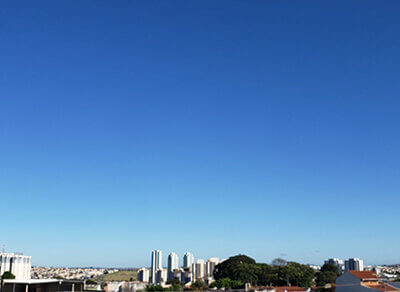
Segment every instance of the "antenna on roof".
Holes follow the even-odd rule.
[[[5,249],[6,245],[4,243],[2,246],[2,253],[5,254]]]

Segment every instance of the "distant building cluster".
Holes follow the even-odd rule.
[[[4,272],[10,272],[14,275],[16,280],[20,280],[21,281],[30,279],[31,275],[31,256],[26,256],[20,253],[0,253],[0,275],[3,275]]]
[[[154,250],[151,255],[151,269],[144,268],[138,269],[138,281],[147,283],[164,285],[167,281],[176,279],[186,284],[189,284],[199,280],[209,283],[213,282],[213,274],[215,266],[220,262],[218,258],[211,258],[207,260],[201,259],[195,261],[193,253],[186,252],[183,257],[183,265],[179,266],[179,257],[175,252],[168,253],[167,268],[164,268],[162,264],[162,250]]]
[[[364,271],[364,267],[363,260],[358,258],[351,258],[347,260],[344,261],[340,259],[336,258],[331,258],[327,260],[326,259],[325,264],[331,264],[336,266],[340,274],[344,272],[353,271]]]
[[[31,273],[31,279],[53,279],[51,278],[59,279],[65,279],[70,280],[68,279],[80,280],[91,279],[101,275],[105,273],[110,273],[117,272],[117,269],[92,268],[75,268],[53,267],[33,267]]]

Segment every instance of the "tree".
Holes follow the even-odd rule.
[[[329,264],[325,264],[321,267],[320,272],[333,272],[339,276],[339,274],[337,266],[327,263]]]
[[[4,272],[1,278],[4,280],[5,279],[15,279],[15,275],[14,275],[9,271],[5,271],[7,272]]]
[[[207,285],[201,280],[199,280],[195,282],[191,285],[192,290],[199,291],[199,290],[203,290],[207,289]]]
[[[160,285],[147,285],[145,289],[145,291],[151,292],[164,291],[166,290]]]
[[[278,271],[278,281],[280,285],[298,286],[307,288],[312,286],[312,283],[315,273],[313,269],[306,265],[304,265],[294,262],[288,262],[286,266],[277,267]]]
[[[327,284],[331,284],[336,282],[336,278],[340,275],[336,266],[331,264],[324,264],[316,275],[316,284],[318,287],[322,287],[326,285]]]
[[[244,284],[240,281],[232,280],[228,278],[224,278],[216,280],[212,284],[211,282],[210,288],[215,288],[222,289],[220,288],[233,289],[240,289],[244,287]]]
[[[287,261],[281,258],[277,258],[273,260],[271,264],[273,266],[280,267],[285,266],[287,265]]]
[[[271,284],[276,282],[278,278],[277,270],[275,268],[270,266],[271,265],[260,263],[262,264],[258,264],[259,268],[257,273],[258,279],[257,283],[258,285],[267,286],[271,285]]]
[[[184,286],[184,282],[183,284],[180,280],[175,278],[176,279],[171,279],[167,281],[167,284],[171,284],[171,287],[168,289],[171,291],[182,291]]]
[[[253,282],[257,280],[257,275],[256,273],[257,265],[254,259],[251,258],[244,255],[236,255],[238,256],[231,257],[227,260],[217,265],[216,266],[214,272],[214,277],[216,280],[224,278],[228,278],[234,280],[240,281],[245,283],[249,281],[249,282]]]

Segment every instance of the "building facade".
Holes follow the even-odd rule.
[[[205,271],[206,277],[211,278],[213,278],[213,275],[215,267],[218,264],[219,260],[218,258],[211,258],[207,260],[205,267]]]
[[[156,280],[155,284],[163,284],[167,282],[167,273],[168,275],[167,269],[158,269],[156,273]]]
[[[345,271],[363,271],[364,269],[363,260],[362,260],[358,258],[350,258],[350,259],[345,261]]]
[[[204,280],[205,276],[205,264],[204,260],[200,259],[198,259],[196,263],[192,264],[192,268],[193,278],[194,281],[199,280]]]
[[[183,260],[183,266],[184,268],[188,268],[192,267],[192,265],[194,262],[194,255],[192,253],[188,252],[187,251],[184,255]]]
[[[15,280],[25,281],[31,278],[31,256],[24,256],[23,254],[11,253],[0,253],[0,276],[5,272],[9,271],[15,276]]]
[[[157,270],[162,269],[162,251],[160,250],[155,250],[152,252],[151,267],[151,281],[153,284],[157,283],[156,278]]]
[[[331,264],[337,267],[338,271],[340,274],[343,273],[344,269],[344,265],[343,260],[336,258],[331,258],[327,260],[323,263],[327,264]]]
[[[142,268],[138,270],[137,277],[138,281],[148,283],[150,278],[150,273],[149,269],[143,268]]]
[[[178,269],[179,267],[179,261],[178,256],[176,253],[172,252],[168,254],[168,280],[173,279],[174,277],[174,270]]]

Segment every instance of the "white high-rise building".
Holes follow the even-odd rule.
[[[20,280],[25,281],[31,278],[31,256],[24,256],[23,254],[13,253],[0,253],[0,276],[5,272],[9,271],[14,275],[16,280]]]
[[[158,269],[156,273],[156,282],[154,283],[158,284],[162,284],[166,282],[167,280],[167,269]]]
[[[143,268],[142,268],[138,270],[137,277],[138,281],[148,283],[148,281],[149,283],[150,273],[149,269]]]
[[[192,268],[193,278],[194,281],[199,280],[201,279],[202,281],[205,277],[205,264],[204,260],[200,259],[198,259],[197,262],[192,264]]]
[[[176,253],[172,252],[168,254],[168,280],[173,279],[174,277],[174,270],[179,268],[179,261],[178,256]]]
[[[151,281],[153,284],[157,283],[156,280],[157,280],[156,277],[157,270],[162,269],[162,251],[160,250],[155,250],[152,252],[151,267]]]
[[[331,258],[327,260],[323,263],[327,264],[331,264],[337,267],[338,272],[341,273],[343,272],[344,266],[343,260],[336,258]]]
[[[350,259],[345,261],[345,270],[346,272],[351,270],[356,271],[363,271],[364,269],[364,267],[363,260],[362,260],[358,258],[350,258]]]
[[[194,262],[194,257],[192,253],[188,252],[187,251],[184,255],[183,260],[183,266],[184,268],[188,268],[191,267]]]
[[[211,258],[207,260],[205,268],[206,277],[211,278],[213,277],[213,274],[215,267],[219,262],[219,258]]]

